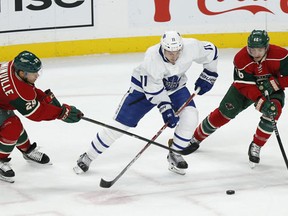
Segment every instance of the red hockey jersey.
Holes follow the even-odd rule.
[[[13,61],[0,65],[0,108],[6,110],[16,110],[20,112],[24,116],[33,121],[52,120],[56,119],[60,114],[62,110],[60,107],[55,106],[51,104],[47,104],[44,100],[46,95],[42,90],[38,89],[32,84],[30,84],[22,80],[15,72],[13,66]]]
[[[257,79],[262,79],[266,77],[273,76],[278,80],[282,89],[288,86],[288,51],[284,48],[274,45],[270,45],[266,57],[260,62],[255,62],[248,52],[246,47],[242,48],[234,57],[234,80],[233,84],[239,91],[241,93],[248,98],[255,101],[262,95],[256,84]]]

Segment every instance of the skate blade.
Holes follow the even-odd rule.
[[[185,169],[180,169],[172,165],[169,165],[168,168],[169,170],[177,174],[181,175],[185,175],[186,173]]]
[[[256,163],[249,161],[249,165],[251,169],[254,169],[256,167]]]
[[[32,165],[36,165],[39,166],[37,165],[42,166],[49,166],[54,164],[50,161],[48,163],[44,164],[39,163],[34,161],[25,159],[27,162],[28,163]]]
[[[10,183],[14,183],[15,182],[13,177],[10,177],[0,176],[0,180],[6,182]]]
[[[84,173],[84,172],[79,166],[75,166],[73,169],[74,172],[78,175]]]

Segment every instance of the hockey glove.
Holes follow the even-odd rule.
[[[271,101],[267,100],[265,97],[261,97],[255,104],[255,106],[256,110],[260,111],[262,113],[267,116],[271,116],[273,117],[277,116],[278,112],[277,106]]]
[[[74,106],[70,106],[66,104],[63,104],[61,108],[62,108],[62,111],[58,118],[59,119],[60,119],[67,123],[75,123],[81,120],[81,118],[83,115],[83,113],[75,107]]]
[[[175,115],[175,113],[172,108],[171,103],[167,102],[161,102],[158,106],[159,110],[162,115],[163,120],[166,125],[167,122],[167,126],[171,128],[174,128],[177,124],[179,120],[179,117]]]
[[[275,92],[281,89],[279,82],[275,77],[271,76],[269,79],[263,80],[259,82],[257,82],[258,87],[260,91],[264,93],[267,90],[270,96],[273,92]]]
[[[61,104],[60,103],[55,96],[51,91],[50,89],[49,89],[45,91],[46,97],[45,96],[44,100],[47,104],[51,104],[58,107],[61,107]]]
[[[195,84],[195,90],[194,88],[195,92],[199,86],[201,88],[198,94],[201,95],[202,95],[210,90],[213,86],[218,76],[219,75],[215,72],[212,72],[206,69],[204,69],[202,73],[201,73],[199,77],[196,81]]]

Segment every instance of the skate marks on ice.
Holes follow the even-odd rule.
[[[30,196],[22,191],[15,188],[8,183],[3,181],[0,181],[1,194],[4,196],[0,196],[0,206],[9,205],[13,204],[29,202],[32,200]]]
[[[277,195],[274,191],[281,192],[278,195],[284,194],[288,192],[288,188],[285,193],[282,189],[288,184],[288,178],[284,176],[279,177],[279,171],[281,174],[281,170],[265,168],[257,170],[250,171],[248,165],[246,171],[232,171],[228,169],[226,171],[229,175],[225,174],[225,171],[219,173],[218,171],[212,172],[194,173],[188,172],[186,176],[180,176],[174,173],[161,174],[151,177],[151,175],[143,174],[143,172],[132,170],[130,174],[109,189],[98,188],[93,191],[81,194],[78,197],[82,202],[100,205],[116,205],[131,204],[139,202],[143,199],[162,197],[170,197],[172,198],[199,204],[197,200],[206,199],[210,197],[226,199],[226,189],[232,189],[236,191],[235,197],[238,201],[245,200],[245,196],[251,196],[252,193],[256,197],[266,193],[270,194],[272,197]]]

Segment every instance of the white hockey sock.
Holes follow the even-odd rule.
[[[87,152],[88,156],[93,160],[99,155],[103,153],[106,150],[119,138],[124,134],[115,130],[104,128],[102,131],[98,132],[96,136],[93,140],[90,145],[90,147]],[[111,125],[116,128],[118,128],[125,131],[129,129],[130,128],[118,122],[114,121],[113,121]]]
[[[178,125],[175,130],[173,139],[173,143],[172,148],[176,150],[182,150],[182,149],[187,147],[190,143],[190,141],[193,135],[193,132],[196,127],[198,123],[198,112],[196,108],[191,106],[189,106],[184,109],[180,115],[180,119]]]

